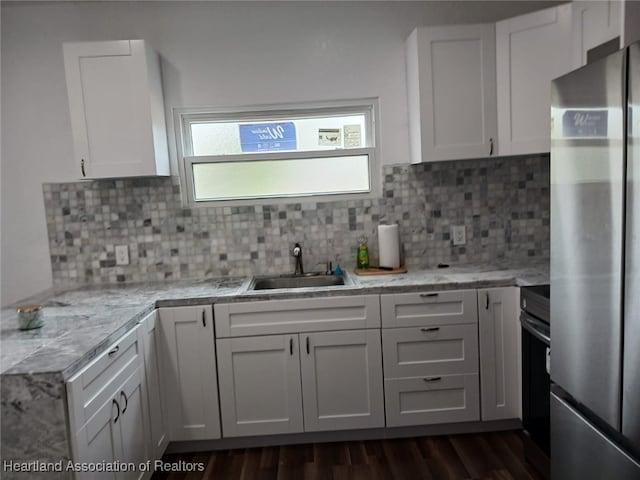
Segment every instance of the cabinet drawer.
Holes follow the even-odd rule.
[[[93,416],[111,393],[108,389],[109,384],[119,377],[122,372],[132,370],[143,363],[141,339],[138,337],[139,327],[136,327],[123,336],[67,382],[67,394],[69,406],[71,430],[75,433]]]
[[[350,330],[380,327],[380,307],[378,295],[368,295],[364,296],[349,296],[322,298],[293,299],[222,304],[214,304],[216,334],[217,338],[291,333],[336,330]]]
[[[477,299],[475,290],[456,290],[450,291],[397,294],[384,294],[380,296],[382,323],[382,328],[405,327],[456,324],[477,323]]]
[[[472,375],[456,375],[437,377],[423,377],[385,380],[386,419],[388,427],[414,425],[476,421],[480,420],[479,409],[479,379],[478,374]]]
[[[384,372],[385,378],[410,377],[429,375],[473,374],[478,373],[478,333],[476,324],[387,329],[382,330],[382,338],[384,358]]]

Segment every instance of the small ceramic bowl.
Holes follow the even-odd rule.
[[[28,306],[22,306],[17,308],[18,318],[18,328],[21,330],[27,330],[39,328],[43,326],[44,322],[42,311],[42,306],[38,305],[30,305]]]

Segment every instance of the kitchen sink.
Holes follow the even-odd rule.
[[[265,277],[255,277],[249,286],[249,290],[287,289],[296,288],[321,287],[342,286],[346,284],[344,276],[330,275],[319,273],[313,273],[301,275],[284,275]]]

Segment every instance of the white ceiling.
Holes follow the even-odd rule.
[[[484,22],[493,22],[567,2],[571,0],[499,0],[495,1],[477,0],[371,0],[367,1],[357,0],[282,0],[278,1],[268,0],[79,0],[3,0],[1,4],[23,4],[72,3],[76,4],[89,3],[100,3],[104,4],[115,3],[174,3],[181,4],[196,3],[241,4],[245,7],[247,3],[276,4],[288,3],[323,4],[330,8],[334,8],[340,5],[357,6],[361,7],[367,4],[375,4],[379,7],[386,3],[396,8],[400,3],[412,4],[414,9],[417,4],[422,4],[423,25],[433,25]]]

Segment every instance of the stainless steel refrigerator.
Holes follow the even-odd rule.
[[[551,172],[551,356],[551,448],[552,478],[560,480],[585,479],[640,480],[640,43],[627,48],[557,79],[552,83]]]

